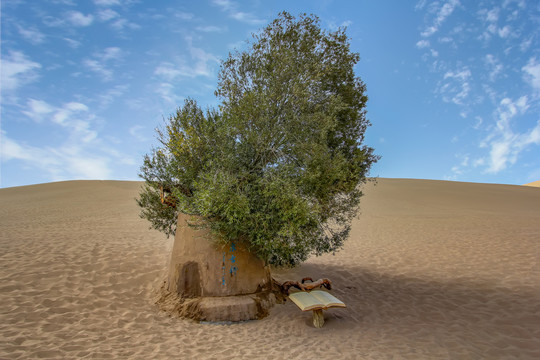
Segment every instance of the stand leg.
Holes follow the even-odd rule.
[[[323,310],[321,309],[317,310],[313,310],[313,323],[316,328],[322,328],[324,324],[324,319]]]

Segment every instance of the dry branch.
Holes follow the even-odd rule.
[[[274,284],[279,290],[283,295],[289,295],[289,290],[293,287],[298,289],[302,291],[310,291],[316,288],[324,287],[329,290],[331,290],[331,283],[329,279],[325,278],[318,279],[317,281],[313,282],[312,278],[307,277],[302,279],[301,282],[295,281],[286,281],[281,284],[277,283],[274,279]],[[306,283],[309,279],[310,283]]]

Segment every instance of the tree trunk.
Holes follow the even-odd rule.
[[[239,244],[233,243],[224,247],[218,247],[213,243],[211,233],[207,230],[191,227],[202,219],[180,213],[169,266],[168,277],[164,291],[174,295],[178,299],[178,303],[174,308],[181,315],[199,320],[212,321],[240,321],[260,318],[267,315],[269,309],[275,302],[271,289],[271,280],[269,268],[265,267],[263,261],[247,251]]]

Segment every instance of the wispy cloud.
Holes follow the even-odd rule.
[[[90,129],[90,122],[94,116],[88,114],[89,109],[85,104],[78,102],[72,102],[66,103],[59,107],[53,106],[43,100],[29,99],[26,108],[22,113],[35,121],[40,122],[46,121],[70,129],[70,137],[76,137],[78,141],[86,143],[92,140],[96,137],[96,132]]]
[[[121,4],[120,0],[94,0],[94,3],[99,6],[108,6],[119,5]]]
[[[36,28],[34,27],[24,27],[20,25],[17,25],[17,29],[20,35],[26,40],[33,44],[40,44],[44,42],[45,40],[45,35]]]
[[[217,26],[211,25],[207,25],[209,26],[198,26],[194,29],[198,31],[210,33],[211,32],[221,32],[226,31],[226,28],[222,28]]]
[[[451,102],[457,105],[465,105],[465,101],[467,100],[471,90],[470,79],[472,75],[470,70],[466,67],[464,67],[458,70],[446,72],[443,77],[443,82],[439,89],[443,99],[446,102]]]
[[[536,91],[540,91],[540,64],[535,57],[529,59],[528,64],[521,68],[525,75],[525,79]]]
[[[258,25],[262,24],[266,21],[257,17],[251,13],[238,10],[239,5],[235,2],[230,0],[214,0],[211,2],[221,8],[222,11],[226,13],[229,17],[242,22],[254,25]]]
[[[124,84],[122,85],[117,85],[103,92],[98,95],[99,103],[99,105],[101,109],[106,108],[110,105],[117,99],[126,93],[129,88],[129,86]]]
[[[49,115],[57,109],[51,106],[47,103],[41,100],[29,99],[27,102],[26,110],[23,110],[22,113],[29,117],[33,120],[37,122],[41,122],[45,116]]]
[[[188,72],[184,72],[179,69],[178,65],[168,62],[163,62],[154,70],[154,74],[166,78],[164,79],[172,80],[177,77],[180,76],[188,76],[193,75]]]
[[[74,49],[78,48],[81,44],[81,42],[70,38],[63,38],[63,40],[67,42],[68,46],[69,46]]]
[[[7,162],[13,160],[17,160],[22,162],[28,167],[49,175],[53,181],[77,179],[105,179],[110,178],[112,172],[110,168],[111,162],[109,158],[105,156],[101,156],[89,153],[82,153],[80,149],[72,146],[48,147],[36,147],[14,139],[10,138],[7,133],[2,132],[2,141],[1,145],[2,155],[2,161]]]
[[[115,30],[122,31],[126,29],[129,29],[133,30],[140,29],[139,25],[128,20],[124,18],[119,18],[111,23],[111,25]]]
[[[23,85],[35,80],[37,77],[36,70],[42,67],[40,64],[31,60],[23,53],[19,51],[9,51],[7,57],[2,57],[0,60],[2,70],[1,75],[2,90],[12,91],[17,89]]]
[[[175,91],[174,86],[170,83],[168,83],[164,82],[159,84],[155,91],[166,103],[171,104],[177,104],[182,102],[183,98],[175,93]]]
[[[122,58],[124,54],[124,52],[121,48],[117,47],[110,47],[106,48],[101,52],[94,55],[104,61],[113,60],[118,60]]]
[[[75,26],[81,27],[85,27],[91,25],[94,19],[94,18],[91,14],[85,15],[83,13],[76,11],[71,11],[67,13],[67,17],[66,20],[70,23]]]
[[[48,125],[57,126],[57,129],[65,129],[64,143],[54,146],[36,147],[22,143],[10,138],[4,133],[5,148],[3,150],[3,161],[8,161],[12,159],[22,160],[30,166],[47,172],[56,180],[64,178],[106,178],[111,174],[107,165],[108,161],[105,157],[93,155],[91,150],[99,143],[97,139],[97,132],[90,127],[93,116],[86,105],[78,102],[70,102],[58,107],[51,105],[43,100],[29,99],[27,106],[27,110],[22,113],[39,122],[46,121]]]
[[[428,26],[421,34],[422,37],[429,37],[438,31],[440,27],[446,19],[448,17],[452,14],[456,7],[460,5],[459,0],[449,0],[442,5],[438,10],[434,19],[432,25]]]
[[[429,41],[424,39],[425,40],[421,40],[416,43],[416,47],[420,49],[427,48],[431,47],[430,46],[430,42]]]
[[[173,11],[173,16],[182,20],[190,20],[194,19],[195,15],[194,14],[181,11]]]
[[[92,113],[87,105],[79,102],[70,102],[57,106],[39,99],[29,99],[23,114],[38,123],[36,126],[52,128],[61,141],[38,147],[10,137],[4,130],[2,134],[2,162],[14,160],[22,161],[27,167],[48,174],[53,180],[76,179],[105,179],[111,177],[113,164],[121,163],[132,164],[133,159],[116,150],[100,137],[95,127],[96,116]]]
[[[193,41],[192,37],[188,36],[185,38],[188,45],[189,59],[185,56],[179,57],[177,63],[165,62],[160,63],[155,69],[154,74],[164,78],[169,82],[178,77],[189,77],[191,78],[199,76],[209,77],[213,76],[214,72],[213,66],[219,64],[218,58],[214,55],[200,48],[193,46]]]
[[[109,66],[110,61],[116,61],[120,60],[124,56],[124,52],[121,48],[115,47],[108,47],[102,51],[94,54],[92,59],[84,59],[82,64],[90,70],[97,74],[101,76],[104,81],[108,81],[112,80],[113,76],[113,72]]]
[[[496,80],[499,75],[503,70],[503,66],[501,62],[493,55],[488,53],[485,57],[485,61],[488,69],[489,69],[489,78],[492,82]]]
[[[82,63],[83,65],[93,72],[99,75],[105,81],[109,81],[112,79],[113,75],[113,71],[107,68],[105,64],[95,59],[84,59]]]
[[[489,147],[489,158],[486,171],[489,173],[497,173],[506,169],[508,165],[515,164],[521,152],[533,145],[540,145],[540,120],[533,128],[521,133],[514,131],[513,120],[517,116],[525,114],[530,107],[527,96],[524,96],[514,101],[509,98],[504,98],[500,103],[496,111],[498,119],[495,126],[480,146]]]
[[[148,140],[149,139],[145,136],[143,131],[147,128],[146,127],[139,125],[135,125],[131,127],[130,127],[128,131],[130,135],[138,141],[139,141],[143,142]]]
[[[98,11],[97,15],[100,21],[108,21],[112,19],[116,18],[120,16],[117,12],[111,9],[107,8],[108,9],[103,9]]]
[[[97,11],[97,17],[100,21],[105,22],[109,22],[110,26],[117,31],[122,32],[127,29],[135,30],[140,28],[139,25],[123,17],[117,12],[109,8],[101,9]]]

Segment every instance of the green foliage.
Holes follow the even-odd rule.
[[[364,182],[371,166],[379,158],[373,154],[373,149],[362,144],[367,126],[365,85],[354,73],[354,66],[359,60],[359,55],[352,52],[344,28],[334,32],[322,31],[317,17],[302,15],[297,19],[284,12],[258,35],[247,51],[232,54],[222,63],[216,95],[222,100],[218,111],[210,110],[204,113],[193,100],[187,100],[158,135],[162,146],[145,158],[141,174],[147,184],[138,201],[143,210],[141,216],[151,221],[153,227],[171,235],[174,231],[177,211],[205,217],[207,226],[224,242],[241,241],[266,262],[280,266],[295,266],[312,254],[318,255],[338,250],[348,235],[352,218],[356,215],[361,195],[359,185]],[[177,205],[176,209],[167,208],[159,202],[159,187],[163,184],[174,189]]]

